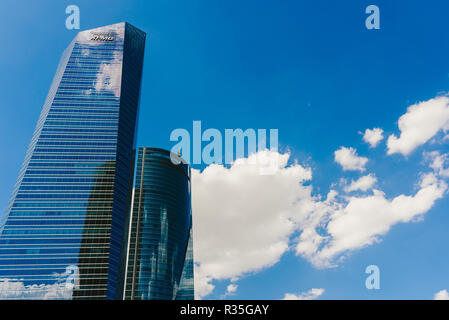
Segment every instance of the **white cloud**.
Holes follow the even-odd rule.
[[[231,294],[235,293],[237,291],[238,287],[239,286],[235,284],[231,284],[227,286],[227,288],[226,292],[228,295]]]
[[[365,192],[366,191],[372,188],[373,185],[377,182],[377,178],[372,174],[368,174],[368,175],[360,177],[359,179],[355,181],[353,179],[350,185],[345,187],[344,191],[348,193],[354,191],[360,190]]]
[[[436,200],[442,197],[447,188],[447,184],[432,173],[421,175],[421,180],[414,195],[399,195],[391,199],[379,190],[373,190],[371,195],[355,196],[340,196],[335,190],[331,190],[325,198],[313,195],[313,187],[308,183],[312,178],[311,170],[296,163],[288,165],[289,154],[280,154],[274,151],[264,151],[266,157],[279,157],[278,168],[273,175],[260,175],[259,164],[249,161],[237,161],[228,168],[218,165],[210,165],[201,173],[196,170],[192,170],[192,203],[194,215],[194,232],[196,269],[195,274],[196,298],[203,298],[214,290],[213,280],[235,279],[274,265],[289,248],[295,248],[297,253],[318,268],[333,267],[348,253],[377,242],[395,224],[415,220],[423,215],[432,207]],[[370,183],[361,183],[358,188],[365,188]],[[299,232],[299,237],[292,237]]]
[[[422,175],[418,191],[412,196],[400,195],[390,200],[386,198],[382,191],[374,190],[372,195],[360,197],[349,197],[339,201],[329,202],[326,213],[321,215],[319,222],[306,227],[298,239],[298,243],[296,249],[297,253],[306,258],[319,268],[335,266],[335,258],[342,258],[345,253],[367,246],[379,241],[381,236],[387,233],[393,225],[402,222],[409,222],[419,217],[430,209],[437,199],[441,198],[447,189],[447,185],[444,181],[437,179],[433,173]],[[318,234],[317,230],[325,227],[325,236]]]
[[[388,154],[400,153],[404,155],[408,155],[417,147],[425,143],[437,134],[440,130],[447,131],[449,128],[449,96],[441,96],[409,106],[406,113],[399,118],[398,123],[399,130],[401,131],[399,138],[394,135],[390,135],[387,142]]]
[[[238,160],[229,168],[214,164],[209,166],[201,172],[192,169],[192,202],[194,217],[195,260],[199,264],[196,269],[196,283],[199,299],[212,291],[213,287],[210,282],[213,279],[229,279],[270,266],[278,262],[283,253],[289,249],[289,237],[296,228],[290,216],[302,211],[293,209],[303,205],[303,199],[311,199],[311,186],[302,186],[302,183],[311,179],[311,170],[296,164],[287,166],[289,155],[266,150],[264,155],[278,159],[278,168],[273,175],[261,175],[259,162]],[[255,154],[250,157],[259,156]]]
[[[442,291],[437,292],[434,297],[434,300],[449,300],[449,292],[446,290],[440,290]]]
[[[224,299],[235,294],[237,292],[238,286],[237,284],[231,283],[226,288],[226,292],[222,295],[221,295],[220,299]]]
[[[312,300],[316,299],[323,294],[325,290],[322,288],[312,288],[311,290],[298,294],[286,293],[283,299],[284,300]]]
[[[376,147],[383,138],[383,130],[380,128],[375,128],[371,129],[366,129],[364,134],[363,136],[363,140],[369,144],[371,148],[372,148]]]
[[[342,146],[342,147],[334,152],[335,162],[339,163],[343,168],[343,170],[355,170],[364,171],[366,163],[368,162],[368,158],[358,156],[356,149],[352,148],[353,147],[347,148]]]
[[[445,163],[449,163],[449,153],[441,154],[437,151],[431,151],[433,152],[424,153],[424,155],[427,159],[431,161],[430,166],[435,172],[437,174],[442,177],[448,178],[449,176],[449,167],[445,167]]]
[[[195,298],[197,300],[201,299],[205,296],[210,295],[208,294],[212,293],[215,288],[215,286],[211,283],[213,279],[212,275],[206,274],[200,269],[199,269],[197,264],[195,264],[194,276],[194,280]],[[195,244],[195,249],[194,253],[196,257],[196,253],[197,249],[196,248],[197,244],[195,243],[199,242],[195,239],[194,238]]]

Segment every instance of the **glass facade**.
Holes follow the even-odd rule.
[[[124,274],[126,263],[126,243],[132,192],[132,183],[135,155],[135,135],[138,112],[145,40],[145,33],[126,23],[120,23],[79,33],[63,54],[30,144],[0,230],[0,299],[121,299],[123,294]]]
[[[193,299],[193,250],[191,237],[190,169],[189,165],[168,151],[155,148],[139,148],[138,152],[133,207],[131,218],[127,267],[127,274],[125,286],[125,299],[138,300],[148,300],[159,299],[168,300],[177,299],[180,293],[183,299]],[[176,165],[171,162],[171,157],[181,162]]]
[[[183,270],[178,291],[176,295],[176,300],[194,300],[194,266],[193,243],[193,239],[192,224],[190,227],[188,246],[185,258]]]

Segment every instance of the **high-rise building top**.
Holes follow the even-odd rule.
[[[191,234],[192,220],[191,214],[190,181],[190,167],[182,159],[166,150],[155,148],[139,148],[137,160],[136,178],[132,213],[131,218],[125,294],[125,299],[144,300],[162,299],[166,300],[175,299],[193,299],[193,250]],[[173,164],[172,159],[176,160],[177,164]]]
[[[64,52],[44,105],[6,212],[6,218],[0,230],[0,299],[122,299],[127,234],[135,153],[135,133],[139,102],[145,41],[145,33],[127,23],[119,23],[112,25],[80,32]]]

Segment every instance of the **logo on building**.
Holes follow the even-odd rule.
[[[114,34],[112,33],[103,33],[91,32],[91,41],[114,41],[115,39]]]

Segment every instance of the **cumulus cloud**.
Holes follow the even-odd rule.
[[[226,289],[225,293],[219,298],[224,299],[228,297],[233,295],[237,292],[238,286],[238,285],[231,283],[226,288]]]
[[[288,163],[290,155],[266,150],[265,157],[278,157],[278,169],[271,175],[261,175],[257,162],[236,160],[230,167],[213,164],[201,171],[192,170],[192,203],[194,215],[194,232],[196,269],[195,274],[196,298],[203,298],[214,290],[214,280],[235,279],[271,266],[278,262],[284,253],[291,248],[318,268],[333,267],[350,252],[380,241],[382,236],[395,224],[415,220],[425,214],[446,191],[447,185],[433,173],[422,174],[416,192],[412,195],[399,195],[390,199],[380,190],[374,189],[369,195],[342,196],[332,189],[325,198],[313,194],[313,189],[309,182],[312,178],[312,170],[297,163]],[[372,183],[359,179],[353,185],[352,189],[362,190]],[[374,175],[368,176],[370,180],[375,179]]]
[[[198,264],[196,271],[198,297],[202,297],[213,290],[209,280],[214,279],[229,279],[270,266],[278,262],[283,253],[287,251],[289,246],[289,237],[295,229],[295,225],[290,216],[298,211],[293,209],[301,206],[305,199],[311,199],[311,187],[302,185],[302,183],[311,179],[311,170],[298,164],[287,166],[289,155],[266,150],[265,157],[274,157],[279,168],[271,175],[261,175],[258,161],[251,161],[236,160],[230,168],[215,164],[209,166],[202,172],[192,170],[192,203],[194,214],[194,223],[195,259]],[[250,158],[260,156],[254,153]]]
[[[433,152],[424,153],[424,156],[429,160],[431,161],[430,166],[435,172],[437,174],[442,177],[447,178],[449,178],[449,167],[445,165],[449,162],[449,153],[441,154],[437,151],[431,151]]]
[[[234,284],[229,284],[231,285],[228,285],[226,292],[228,294],[232,294],[236,292],[238,288],[238,285]]]
[[[214,280],[210,273],[205,273],[208,271],[206,270],[203,271],[204,268],[200,269],[196,263],[194,269],[194,275],[195,273],[194,279],[195,299],[198,300],[202,299],[203,297],[208,295],[212,293],[215,288],[215,287],[211,282]],[[197,253],[196,252],[197,250],[196,248],[197,244],[195,244],[195,249],[194,253],[196,257]],[[195,243],[199,242],[195,239]]]
[[[375,128],[371,129],[366,129],[364,134],[363,136],[363,140],[370,145],[371,148],[373,148],[377,146],[383,138],[383,130],[380,128]]]
[[[343,168],[343,170],[353,170],[364,171],[366,163],[368,162],[368,158],[358,156],[356,149],[350,147],[348,148],[343,146],[334,152],[335,162],[339,163]]]
[[[357,197],[350,197],[329,202],[326,212],[320,215],[320,221],[314,225],[307,226],[298,239],[296,252],[310,261],[318,268],[335,266],[335,258],[342,258],[344,254],[380,241],[380,237],[388,232],[393,225],[402,222],[409,222],[419,217],[428,211],[434,204],[437,199],[442,198],[448,186],[444,181],[440,180],[432,173],[422,175],[418,191],[412,196],[401,195],[389,200],[381,190],[374,190],[372,195]],[[325,228],[325,236],[318,234],[317,229]]]
[[[363,176],[357,180],[352,180],[352,181],[350,185],[345,187],[344,191],[348,193],[354,191],[360,190],[365,192],[366,191],[372,188],[373,185],[377,182],[377,178],[373,174],[370,174]]]
[[[442,131],[446,132],[449,128],[449,96],[441,96],[409,106],[406,113],[399,118],[398,123],[399,130],[401,131],[400,136],[390,135],[387,141],[388,154],[401,153],[399,154],[408,155],[417,147],[425,143],[439,132]]]
[[[321,288],[312,288],[311,290],[298,294],[286,293],[283,299],[284,300],[312,300],[316,299],[322,295],[325,291],[325,289]]]
[[[434,300],[449,300],[449,292],[446,290],[440,290],[442,291],[437,292],[434,297]]]

